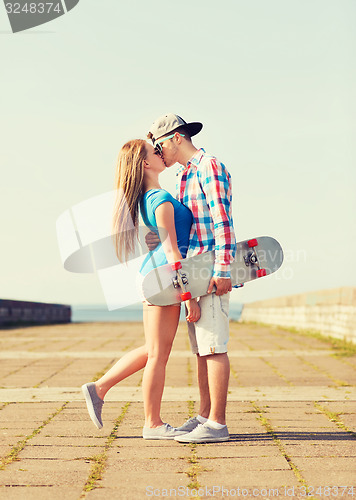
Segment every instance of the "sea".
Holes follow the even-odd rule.
[[[72,323],[91,322],[139,322],[143,321],[143,311],[142,304],[133,305],[110,311],[102,304],[95,305],[72,305]],[[242,304],[234,302],[230,302],[230,307],[229,316],[230,320],[236,321],[240,318],[243,306]],[[182,306],[181,311],[180,320],[185,321],[184,309]]]

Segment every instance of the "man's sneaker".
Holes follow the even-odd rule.
[[[96,389],[94,383],[87,383],[82,386],[82,391],[84,395],[86,402],[88,411],[91,419],[95,426],[100,430],[103,426],[101,417],[102,407],[104,402],[97,394]]]
[[[192,431],[184,435],[175,437],[174,439],[179,442],[186,443],[197,443],[216,442],[229,441],[229,435],[228,430],[226,426],[221,429],[215,429],[206,424],[200,424]]]
[[[153,440],[173,440],[175,437],[185,433],[184,431],[180,431],[170,426],[167,422],[161,426],[156,428],[143,427],[143,438]]]
[[[181,426],[177,428],[176,429],[176,430],[181,431],[183,431],[187,433],[190,432],[197,427],[200,423],[197,417],[193,417],[188,420]]]

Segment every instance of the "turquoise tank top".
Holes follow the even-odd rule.
[[[142,218],[146,226],[152,231],[159,235],[155,214],[157,207],[163,203],[168,202],[172,203],[174,210],[174,217],[177,240],[178,247],[184,259],[188,249],[190,231],[193,219],[191,211],[184,205],[175,199],[170,193],[163,189],[151,189],[144,194],[140,202],[140,210]],[[140,274],[145,275],[150,271],[155,268],[162,265],[167,264],[167,260],[161,242],[157,247],[146,256],[140,269]]]

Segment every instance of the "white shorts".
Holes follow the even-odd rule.
[[[136,276],[136,288],[137,290],[142,303],[148,305],[148,306],[152,306],[154,305],[149,302],[148,302],[143,294],[142,284],[145,277],[145,276],[138,272]],[[182,303],[178,303],[176,304],[171,304],[175,306],[180,306],[181,304]],[[164,307],[166,306],[162,306],[160,307]]]
[[[226,294],[218,296],[214,293],[200,297],[199,303],[201,310],[201,318],[195,323],[188,322],[188,331],[191,347],[193,354],[198,354],[202,356],[227,352],[227,345],[229,338],[229,306],[230,292]]]

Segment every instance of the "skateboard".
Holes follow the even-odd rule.
[[[215,257],[215,252],[211,251],[158,267],[148,273],[142,281],[142,292],[147,301],[154,305],[164,306],[184,301],[189,299],[206,295],[210,280],[212,276]],[[231,265],[231,276],[232,286],[236,288],[241,287],[247,282],[272,274],[281,267],[283,260],[283,251],[278,241],[270,237],[263,236],[237,243],[237,247],[235,259]]]

